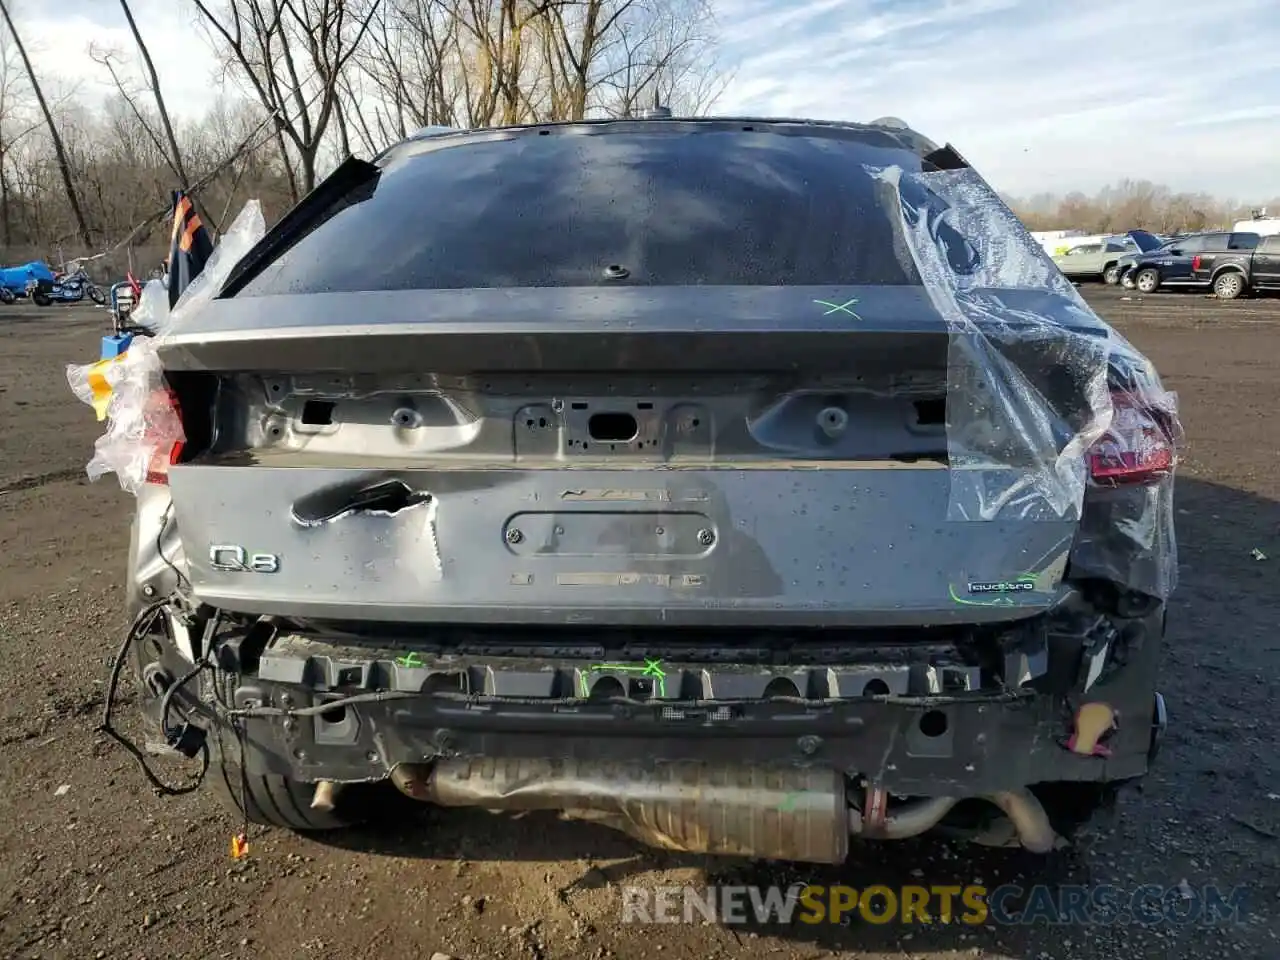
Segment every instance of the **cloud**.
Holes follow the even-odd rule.
[[[999,190],[1015,194],[1097,188],[1123,178],[1150,179],[1172,187],[1261,200],[1280,195],[1280,177],[1273,161],[1280,78],[1272,63],[1280,42],[1280,18],[1273,15],[1274,0],[1231,0],[1229,18],[1219,5],[1173,0],[1155,16],[1150,5],[1017,0],[715,0],[727,60],[738,65],[734,79],[716,108],[718,113],[856,120],[899,115],[935,141],[951,141]],[[132,40],[115,1],[63,0],[54,12],[39,12],[46,4],[21,0],[19,23],[33,43],[39,70],[80,81],[82,92],[107,91],[105,73],[87,56],[90,42],[114,46],[133,56]],[[201,113],[220,97],[238,95],[231,84],[219,86],[217,64],[186,0],[132,0],[173,109],[186,117]]]
[[[738,75],[716,108],[725,113],[806,116],[822,119],[868,119],[899,115],[935,141],[951,141],[997,188],[1014,194],[1096,188],[1123,178],[1150,179],[1176,188],[1264,198],[1280,194],[1280,178],[1272,161],[1280,77],[1273,66],[1280,30],[1270,0],[1232,0],[1230,18],[1213,5],[1171,0],[1177,15],[1152,16],[1150,5],[1065,3],[1040,0],[822,0],[800,3],[763,0],[721,0],[718,9],[727,57],[740,63]]]
[[[126,72],[141,77],[127,65],[140,64],[133,38],[117,0],[64,0],[56,4],[35,0],[19,0],[14,12],[16,24],[26,43],[40,78],[60,81],[60,86],[73,86],[82,97],[104,96],[114,91],[108,71],[90,57],[90,49],[113,50],[122,55],[117,62],[126,66]],[[155,64],[167,102],[174,113],[188,117],[202,115],[223,93],[217,62],[202,34],[194,26],[194,15],[186,0],[132,0],[131,7]]]

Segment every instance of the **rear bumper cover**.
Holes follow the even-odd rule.
[[[731,758],[749,766],[825,766],[903,796],[969,796],[1057,781],[1117,782],[1142,776],[1153,758],[1165,723],[1162,699],[1154,692],[1155,666],[1164,618],[1160,612],[1128,624],[1094,660],[1077,645],[1073,656],[1060,645],[1006,657],[1005,671],[1022,682],[994,689],[979,669],[935,668],[893,659],[833,666],[772,667],[653,661],[625,664],[577,658],[406,654],[291,635],[271,644],[251,673],[239,672],[234,707],[296,710],[371,691],[389,691],[391,699],[367,701],[312,716],[256,717],[243,721],[249,772],[274,773],[305,781],[359,782],[385,779],[399,763],[424,763],[440,757],[553,758],[582,761],[721,762]],[[1116,721],[1095,750],[1071,739],[1083,705],[1106,704]]]

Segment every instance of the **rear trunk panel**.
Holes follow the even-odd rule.
[[[781,463],[752,469],[632,471],[578,470],[397,470],[373,474],[355,469],[188,466],[173,470],[171,482],[196,593],[206,602],[233,610],[358,619],[664,623],[761,622],[891,623],[1012,617],[1049,604],[1074,528],[1066,522],[955,524],[921,521],[911,513],[915,504],[946,504],[948,475],[945,469],[843,464],[812,470]],[[292,504],[320,490],[356,480],[392,478],[431,495],[431,502],[390,514],[357,512],[310,527],[292,518]],[[261,573],[227,568],[230,549],[278,557],[279,570]],[[1035,588],[1007,596],[974,593],[976,585],[1013,579],[1036,574]],[[222,548],[221,570],[209,561],[213,548]]]
[[[1042,611],[1055,600],[1076,524],[1052,515],[948,524],[947,399],[949,334],[918,286],[879,289],[615,291],[528,291],[516,299],[501,290],[426,294],[413,313],[431,322],[406,323],[404,295],[274,297],[216,302],[164,348],[180,392],[216,388],[216,416],[206,430],[188,413],[188,461],[170,469],[170,482],[194,588],[201,600],[231,610],[347,620],[631,624],[918,624],[1016,619]],[[862,311],[853,319],[824,305],[848,302]],[[1054,298],[1028,293],[1029,305],[1052,310]],[[338,316],[359,306],[361,325],[341,324]],[[581,310],[617,319],[579,325]]]

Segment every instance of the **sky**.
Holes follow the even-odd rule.
[[[1174,188],[1254,201],[1280,196],[1280,11],[1274,0],[1163,0],[1162,4],[1035,0],[714,0],[724,60],[734,68],[733,78],[713,113],[860,121],[896,115],[938,143],[950,142],[1000,191],[1025,197],[1041,192],[1093,191],[1124,178],[1151,180]],[[109,91],[109,78],[88,54],[91,42],[132,53],[132,43],[117,0],[10,0],[39,71],[77,82],[82,96]],[[217,63],[203,38],[189,28],[195,16],[188,0],[132,0],[171,106],[191,116],[232,91],[219,86]]]

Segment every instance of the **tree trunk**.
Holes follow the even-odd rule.
[[[68,200],[76,220],[81,239],[86,247],[93,246],[89,230],[72,181],[70,166],[64,145],[51,112],[45,99],[24,46],[15,28],[6,5],[0,0],[0,11],[13,37],[39,105],[48,126]]]
[[[148,73],[150,83],[173,160],[181,181],[180,187],[185,191],[191,186],[189,181],[159,83],[158,75],[148,48],[141,35],[127,0],[120,0],[122,8]]]
[[[3,232],[3,237],[0,241],[0,245],[6,248],[12,243],[12,229],[10,191],[7,173],[8,156],[6,152],[0,152],[0,228]]]

